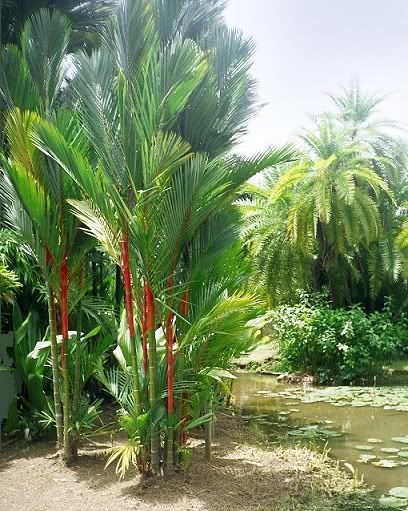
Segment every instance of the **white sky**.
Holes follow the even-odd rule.
[[[303,127],[308,125],[307,114],[318,113],[328,109],[330,102],[324,92],[338,92],[341,84],[347,85],[354,76],[358,76],[363,87],[375,92],[391,93],[385,101],[381,110],[382,117],[399,121],[408,125],[408,0],[229,0],[226,15],[227,23],[242,29],[246,35],[253,37],[257,44],[253,73],[259,84],[260,99],[268,104],[250,124],[248,134],[239,149],[246,153],[252,153],[272,145],[281,144],[287,141]]]

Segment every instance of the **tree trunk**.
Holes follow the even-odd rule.
[[[82,322],[82,298],[78,304],[77,332],[76,338],[75,353],[75,370],[74,381],[73,404],[73,413],[76,420],[78,417],[79,406],[81,379],[81,344]],[[81,268],[79,278],[79,291],[82,295],[83,281],[83,268]]]
[[[212,451],[211,442],[212,444],[212,424],[213,418],[212,420],[206,423],[204,427],[205,429],[205,458],[207,461],[211,461]],[[206,401],[205,410],[205,414],[212,413],[212,406],[211,397],[209,397]]]
[[[168,431],[167,446],[167,471],[172,471],[174,463],[173,455],[174,449],[174,398],[173,394],[174,378],[174,365],[173,342],[173,322],[174,314],[170,312],[167,319],[166,339],[167,343],[167,415],[168,413],[167,422]]]
[[[142,332],[143,354],[143,360],[144,374],[146,378],[148,374],[149,365],[148,358],[148,353],[147,330],[147,306],[146,287],[146,283],[144,286],[143,313],[142,314]]]
[[[131,279],[129,264],[129,254],[128,231],[126,226],[124,238],[122,245],[122,269],[124,282],[125,302],[129,332],[130,343],[132,364],[133,388],[134,408],[136,415],[140,415],[141,411],[140,385],[136,343],[136,336],[134,323],[133,304],[132,298]]]
[[[51,355],[52,374],[53,382],[53,391],[55,411],[57,436],[57,448],[61,448],[63,445],[63,439],[64,435],[62,409],[60,400],[59,379],[58,353],[57,338],[56,309],[54,296],[54,292],[48,283],[48,303],[49,325],[50,333]]]
[[[121,270],[120,266],[117,265],[115,271],[116,269],[115,278],[115,312],[118,322],[120,322],[120,306],[122,298],[123,290],[122,285],[121,274]]]
[[[158,426],[155,422],[157,418],[157,394],[156,383],[157,359],[155,333],[155,323],[154,319],[155,315],[154,304],[154,299],[152,289],[148,283],[146,286],[146,326],[148,335],[149,351],[149,394],[151,417],[151,450],[150,469],[153,474],[158,474],[159,470],[160,456],[159,457],[160,442]]]
[[[100,258],[99,263],[99,273],[98,277],[99,283],[98,289],[99,287],[99,296],[102,297],[103,295],[103,262],[102,258]]]
[[[93,259],[91,263],[92,275],[92,293],[94,297],[96,297],[98,293],[97,290],[97,266],[95,261]]]
[[[62,365],[64,412],[64,457],[66,462],[71,461],[72,454],[69,428],[70,430],[70,393],[69,384],[67,343],[69,339],[69,333],[68,323],[69,319],[68,306],[68,266],[66,254],[64,255],[60,273],[61,293],[61,313],[62,335],[61,351]]]
[[[185,396],[181,395],[177,400],[176,405],[176,413],[177,423],[180,424],[179,428],[176,434],[176,437],[181,446],[185,443],[185,436],[183,430],[183,426],[187,421],[187,417],[183,417],[184,411],[184,402]],[[184,373],[184,368],[185,364],[184,357],[184,352],[183,348],[179,348],[177,356],[178,367],[177,372],[177,380],[182,381]],[[182,295],[180,307],[180,313],[182,317],[186,318],[188,313],[188,290],[184,290]]]

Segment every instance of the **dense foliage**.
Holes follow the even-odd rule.
[[[390,124],[377,120],[374,109],[383,98],[362,93],[357,83],[333,99],[336,109],[317,118],[315,129],[300,136],[302,148],[271,148],[249,159],[232,153],[258,107],[256,85],[250,73],[254,44],[238,31],[227,27],[223,20],[224,0],[157,0],[8,2],[2,6],[0,62],[0,192],[0,281],[1,327],[15,331],[13,363],[23,382],[22,392],[11,404],[6,431],[24,430],[28,436],[54,431],[66,462],[77,456],[80,443],[99,424],[103,396],[113,398],[117,406],[115,432],[124,431],[127,441],[109,450],[109,464],[114,462],[121,477],[132,464],[142,473],[170,472],[187,458],[186,441],[190,429],[204,427],[209,457],[214,410],[228,386],[232,360],[255,345],[259,319],[269,301],[284,369],[318,373],[322,382],[372,377],[400,350],[407,330],[404,317],[408,255],[406,148]],[[382,309],[389,294],[398,305],[398,324],[388,308]],[[330,299],[303,294],[328,288]],[[263,173],[255,185],[250,178]]]
[[[254,344],[255,320],[263,308],[260,299],[246,287],[248,271],[239,237],[241,215],[235,201],[247,180],[258,172],[291,159],[294,152],[288,147],[272,148],[252,158],[243,158],[230,153],[257,107],[255,85],[250,73],[253,42],[223,24],[223,1],[122,0],[105,26],[97,50],[73,53],[74,22],[68,11],[40,9],[24,22],[18,46],[8,45],[1,47],[0,102],[4,118],[4,143],[1,157],[3,220],[32,260],[41,291],[26,319],[18,318],[15,358],[25,386],[17,408],[44,428],[54,427],[66,461],[77,455],[79,441],[98,421],[100,386],[114,398],[118,406],[117,429],[126,432],[128,441],[110,451],[109,463],[115,462],[120,476],[133,464],[143,473],[171,472],[182,461],[188,430],[204,425],[210,455],[212,413],[224,381],[233,377],[228,370],[233,359]],[[46,296],[49,321],[39,321],[38,302]]]
[[[395,323],[388,303],[384,311],[367,314],[358,304],[347,308],[334,308],[325,294],[311,296],[303,293],[296,305],[282,305],[272,312],[272,323],[281,358],[280,364],[281,370],[300,371],[318,376],[321,383],[331,383],[336,382],[355,383],[381,375],[384,366],[397,356],[402,356],[407,347],[408,324],[404,316]]]
[[[332,97],[335,109],[316,118],[314,129],[304,132],[300,137],[300,149],[295,161],[268,172],[261,184],[248,186],[246,201],[242,203],[247,219],[244,235],[251,254],[258,263],[254,280],[272,305],[296,300],[297,290],[320,291],[326,286],[334,303],[339,306],[361,303],[368,309],[382,308],[385,296],[393,295],[404,301],[406,293],[406,254],[400,253],[405,239],[401,231],[406,216],[407,186],[407,147],[400,137],[401,133],[393,123],[379,119],[375,110],[384,97],[363,92],[356,81],[341,94]]]

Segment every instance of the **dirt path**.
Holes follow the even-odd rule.
[[[334,491],[347,490],[351,484],[332,467],[325,475],[317,469],[320,457],[306,450],[278,447],[267,449],[245,443],[251,435],[235,418],[222,418],[217,426],[218,434],[213,460],[210,464],[204,462],[202,444],[200,440],[193,441],[193,465],[188,476],[179,474],[170,479],[149,480],[143,484],[134,471],[124,481],[118,482],[113,466],[104,471],[105,458],[92,456],[89,452],[83,452],[77,464],[68,469],[56,460],[47,458],[53,453],[53,445],[49,443],[38,443],[22,449],[8,447],[1,453],[0,466],[0,511],[154,511],[233,511],[293,509],[320,494],[328,495]]]

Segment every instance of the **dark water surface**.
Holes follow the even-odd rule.
[[[327,441],[331,454],[342,463],[349,463],[355,468],[369,486],[374,485],[376,494],[386,493],[393,487],[408,487],[408,436],[406,442],[391,439],[408,435],[408,411],[388,410],[382,407],[366,406],[335,405],[325,402],[318,402],[305,403],[293,396],[289,397],[291,392],[308,393],[307,389],[279,383],[272,376],[249,374],[240,374],[234,384],[233,392],[237,403],[249,421],[256,421],[262,429],[273,436],[277,434],[284,435],[289,433],[302,442],[308,443],[312,442],[323,448]],[[304,430],[306,437],[302,438],[303,431],[298,429],[305,426],[313,426],[317,429]],[[396,466],[389,468],[373,465],[373,463],[379,462]],[[399,449],[399,453],[381,451],[385,449]],[[309,432],[316,438],[307,438]],[[366,456],[377,457],[367,461]],[[276,395],[285,391],[287,395]],[[363,392],[370,392],[369,386]],[[372,392],[378,391],[372,388]]]

